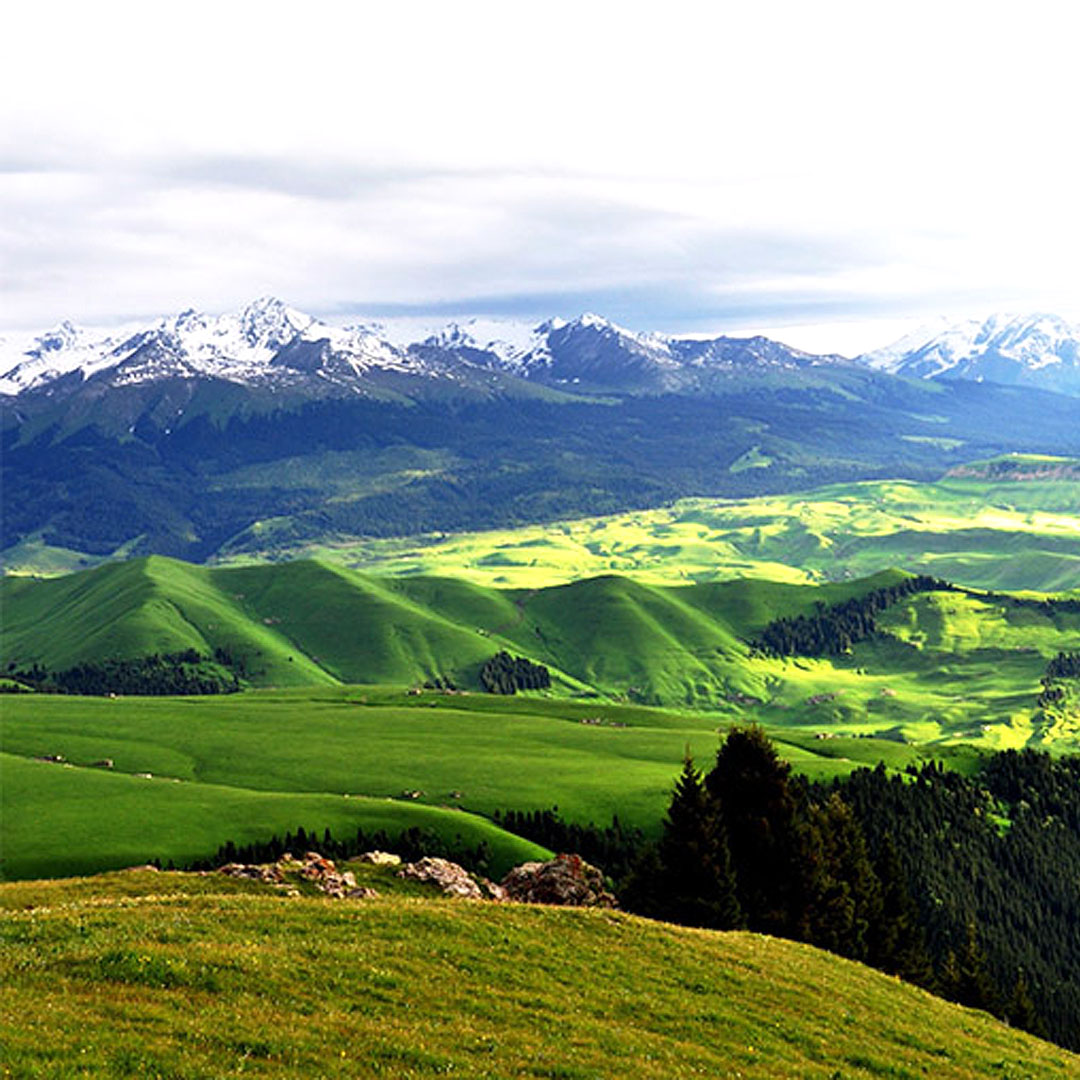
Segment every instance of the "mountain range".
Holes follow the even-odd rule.
[[[115,387],[178,378],[219,379],[242,385],[326,396],[336,393],[383,394],[406,379],[478,388],[503,375],[561,389],[665,393],[707,390],[717,378],[738,371],[786,370],[852,363],[837,354],[817,356],[762,337],[677,337],[629,330],[591,313],[570,321],[554,319],[535,325],[477,320],[452,324],[417,341],[394,342],[376,323],[342,328],[323,323],[273,298],[263,298],[234,313],[211,317],[192,310],[145,325],[107,333],[86,331],[66,321],[50,331],[17,341],[0,339],[0,394],[17,394],[96,380]],[[923,328],[889,346],[860,356],[854,361],[891,374],[924,379],[966,379],[1037,387],[1061,393],[1080,394],[1080,328],[1053,315],[999,316]]]
[[[1076,397],[1056,392],[1077,362],[1054,321],[1034,320],[971,336],[997,357],[1021,356],[1027,375],[1006,386],[982,376],[977,363],[959,364],[960,347],[925,337],[903,350],[856,359],[810,354],[762,337],[697,339],[633,332],[592,314],[528,326],[474,322],[450,326],[419,341],[393,341],[376,326],[332,327],[270,298],[215,318],[191,311],[121,332],[93,333],[66,324],[26,340],[0,342],[0,440],[4,511],[0,548],[7,569],[78,566],[83,557],[159,553],[201,561],[227,550],[265,555],[331,539],[510,526],[656,506],[687,495],[732,497],[804,489],[827,482],[897,477],[929,480],[958,465],[1008,452],[1080,455],[1080,409]],[[921,369],[904,368],[915,356],[939,358]],[[1059,350],[1054,361],[1037,351],[1040,340]]]

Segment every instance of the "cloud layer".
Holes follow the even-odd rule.
[[[739,14],[674,3],[639,17],[622,5],[552,3],[532,12],[507,4],[311,5],[167,3],[39,4],[19,15],[0,74],[0,329],[48,324],[62,317],[99,321],[198,306],[217,311],[270,292],[317,313],[571,315],[592,307],[635,326],[675,330],[732,329],[1006,307],[1056,308],[1069,315],[1080,307],[1075,199],[1074,35],[1066,5],[969,5],[764,4]]]

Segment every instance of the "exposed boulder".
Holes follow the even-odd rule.
[[[358,862],[380,866],[399,866],[403,863],[400,856],[392,853],[376,850],[367,852],[358,856]]]
[[[400,878],[435,884],[444,894],[474,899],[489,899],[500,900],[506,898],[501,888],[482,878],[475,879],[459,865],[443,858],[425,856],[416,862],[404,865],[397,875]]]
[[[543,862],[527,862],[511,870],[501,883],[508,899],[521,902],[573,906],[593,906],[610,908],[616,906],[616,898],[605,889],[602,872],[576,855],[559,854],[554,860]]]

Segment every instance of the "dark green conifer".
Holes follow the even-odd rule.
[[[868,962],[875,967],[928,989],[935,984],[934,972],[918,911],[909,891],[897,849],[891,835],[885,834],[874,868],[880,884],[881,901],[877,921],[870,926]]]
[[[797,804],[789,778],[790,767],[780,759],[760,726],[733,727],[719,749],[715,765],[705,779],[706,790],[719,807],[726,830],[728,845],[735,871],[737,899],[750,928],[783,936],[794,935],[802,918],[797,902],[800,840],[797,825]]]
[[[663,835],[658,848],[659,864],[665,880],[666,917],[684,924],[723,929],[733,928],[742,925],[742,916],[736,894],[735,881],[723,823],[722,808],[710,798],[704,786],[701,774],[688,756],[673,793],[672,800],[665,818]]]

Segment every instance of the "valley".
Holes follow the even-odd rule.
[[[681,499],[669,507],[492,531],[290,545],[276,540],[272,522],[250,535],[251,548],[226,546],[214,562],[223,566],[268,559],[316,557],[358,569],[391,575],[434,574],[458,577],[481,585],[515,588],[541,587],[614,572],[650,584],[668,585],[749,577],[794,583],[833,581],[866,576],[896,566],[978,588],[1053,592],[1074,589],[1080,581],[1080,462],[1067,458],[1009,455],[956,467],[934,482],[868,481],[741,499]]]

